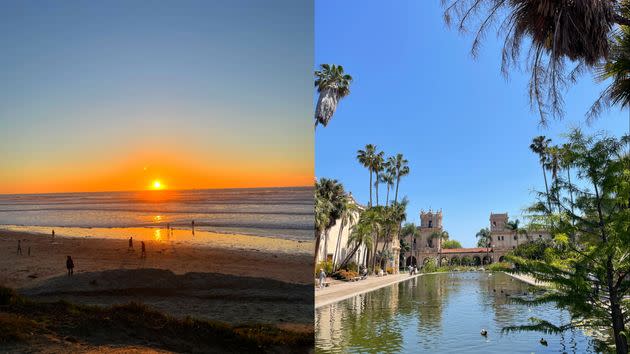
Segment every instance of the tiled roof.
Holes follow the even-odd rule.
[[[483,253],[492,252],[492,248],[454,248],[452,249],[443,249],[442,248],[441,253],[445,254],[450,253]]]

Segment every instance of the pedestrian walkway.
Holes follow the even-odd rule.
[[[407,273],[401,274],[389,275],[381,277],[371,276],[364,280],[353,282],[336,282],[325,288],[316,288],[315,295],[315,309],[324,306],[346,299],[350,298],[363,293],[368,292],[420,276],[421,274],[411,276]]]

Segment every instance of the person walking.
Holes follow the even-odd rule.
[[[326,278],[326,274],[323,269],[320,269],[319,276],[319,287],[322,288],[324,287],[325,280]]]
[[[17,253],[18,255],[22,255],[21,240],[18,240],[17,249]]]
[[[141,258],[146,258],[146,251],[145,242],[143,241],[141,241]]]
[[[71,256],[67,256],[66,264],[67,272],[68,277],[73,275],[74,264],[73,260]]]
[[[133,251],[133,237],[131,236],[128,241],[128,251]]]
[[[195,223],[193,219],[191,223],[192,229],[192,233],[194,236],[195,232]]]
[[[51,235],[51,241],[55,242],[54,241],[55,237],[55,231],[53,228]]]

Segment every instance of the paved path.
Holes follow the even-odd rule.
[[[331,304],[364,293],[368,292],[420,276],[423,274],[418,274],[414,276],[410,276],[407,272],[403,274],[389,275],[381,277],[371,276],[364,280],[353,282],[337,282],[325,288],[316,288],[315,293],[315,308],[317,308]]]

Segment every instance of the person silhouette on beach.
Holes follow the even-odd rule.
[[[18,255],[22,255],[21,240],[18,240],[17,249],[17,253]]]
[[[73,275],[74,264],[73,260],[71,256],[67,256],[66,264],[67,272],[68,277]]]
[[[53,228],[52,233],[51,240],[54,241],[55,236],[55,232]]]
[[[133,237],[130,237],[128,241],[128,251],[133,251]]]
[[[192,229],[192,233],[194,236],[195,232],[195,223],[193,219],[191,223]]]
[[[146,258],[146,249],[144,241],[141,241],[141,258]]]

